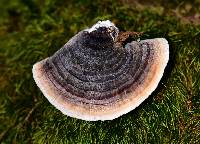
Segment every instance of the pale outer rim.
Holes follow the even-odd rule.
[[[165,68],[169,59],[169,46],[167,40],[163,38],[155,38],[157,39],[142,40],[145,41],[152,41],[152,40],[156,43],[157,43],[155,48],[154,48],[157,53],[155,63],[152,64],[150,71],[146,77],[144,83],[143,87],[139,87],[136,91],[133,91],[139,95],[135,96],[130,95],[127,99],[123,99],[116,104],[112,106],[106,107],[100,110],[97,109],[99,108],[89,109],[89,110],[82,107],[76,105],[72,105],[71,103],[64,101],[63,100],[58,94],[55,87],[44,76],[41,68],[42,66],[42,61],[39,62],[34,65],[32,70],[34,79],[37,85],[43,93],[45,97],[49,100],[49,102],[62,112],[63,114],[76,118],[89,121],[106,120],[111,120],[117,118],[122,115],[127,113],[139,106],[144,100],[148,98],[151,93],[155,90],[158,85],[159,82],[163,75],[164,71]]]

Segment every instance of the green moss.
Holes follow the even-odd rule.
[[[200,14],[200,1],[196,0],[192,4],[189,0],[184,2],[178,1],[159,1],[151,3],[147,1],[125,1],[121,0],[117,2],[109,0],[102,1],[78,0],[56,0],[58,1],[48,0],[43,1],[37,0],[1,0],[0,5],[1,12],[0,17],[0,142],[5,143],[198,143],[200,140],[199,134],[200,130],[199,118],[200,120],[200,103],[199,99],[200,89],[200,21],[198,17]],[[93,24],[98,20],[103,20],[110,19],[122,30],[139,31],[145,32],[141,39],[160,37],[165,37],[169,41],[170,47],[170,60],[164,75],[158,87],[148,99],[137,108],[129,113],[119,118],[112,121],[98,122],[88,122],[72,118],[65,116],[48,102],[44,97],[35,83],[33,79],[31,70],[34,63],[51,55],[63,45],[75,34],[79,31]]]

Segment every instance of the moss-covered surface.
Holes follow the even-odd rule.
[[[147,0],[143,0],[139,2],[128,0],[111,1],[105,0],[59,0],[55,1],[51,0],[1,0],[0,3],[0,102],[0,143],[97,143],[198,143],[200,140],[200,36],[200,0],[188,1],[183,2],[179,0],[170,2],[169,0],[161,0],[150,2]],[[65,116],[50,104],[37,87],[33,79],[31,70],[34,63],[51,55],[62,46],[75,34],[79,31],[93,24],[98,20],[103,20],[108,18],[115,23],[122,30],[126,30],[144,32],[140,39],[160,37],[164,37],[169,41],[170,47],[170,61],[165,72],[164,76],[155,92],[143,103],[139,107],[125,115],[112,121],[99,122],[89,122],[76,119]]]

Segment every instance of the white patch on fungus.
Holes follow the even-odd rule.
[[[107,30],[113,31],[113,29],[116,33],[117,34],[116,37],[112,37],[114,36],[110,33],[110,34],[114,41],[115,39],[118,35],[119,31],[117,27],[109,20],[104,20],[106,21],[99,21],[90,28],[85,30],[86,31],[90,33],[97,30],[97,29],[101,27],[105,27],[109,29]]]

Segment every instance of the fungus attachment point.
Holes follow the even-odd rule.
[[[89,121],[106,120],[112,120],[134,109],[142,103],[156,88],[163,74],[169,58],[169,46],[167,41],[163,38],[158,38],[138,41],[132,41],[124,46],[119,44],[120,40],[124,42],[123,35],[118,37],[119,30],[114,24],[109,21],[100,21],[89,29],[83,30],[70,39],[65,45],[52,56],[45,59],[33,65],[33,76],[37,85],[52,105],[53,105],[63,113],[69,116]]]

